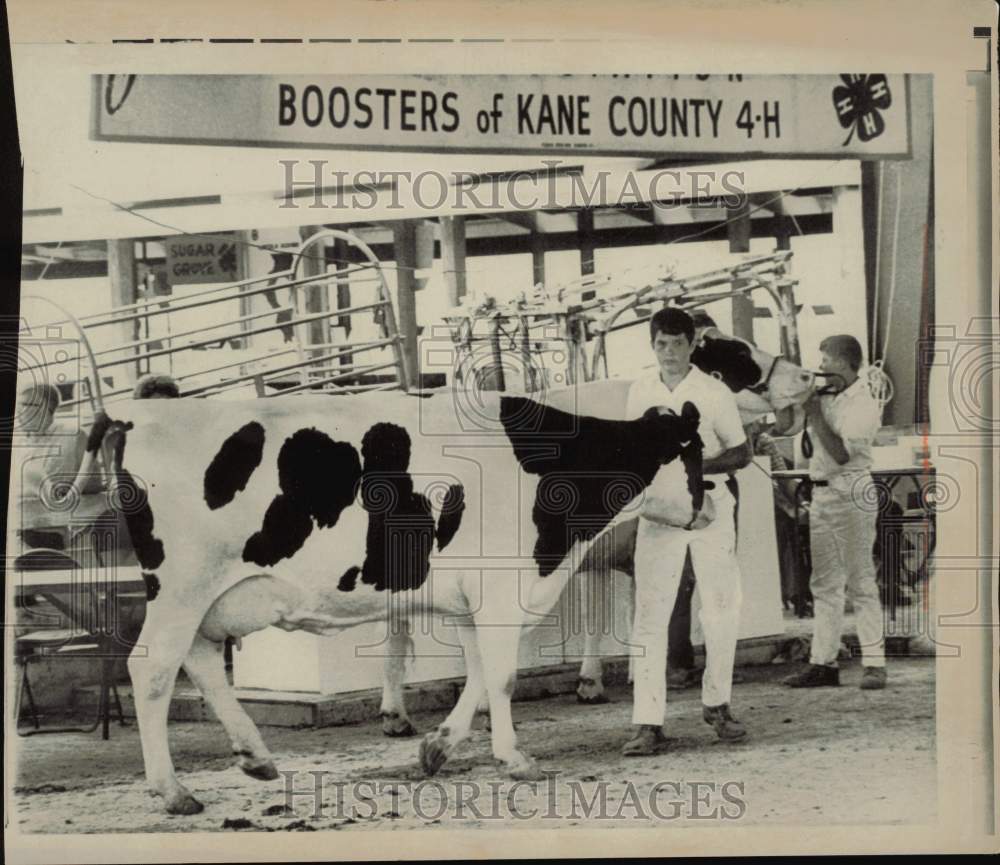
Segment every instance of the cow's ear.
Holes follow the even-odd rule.
[[[687,401],[682,405],[681,417],[685,420],[696,423],[700,420],[700,414],[694,403]]]
[[[662,415],[667,415],[676,417],[676,413],[670,408],[653,406],[645,411],[643,415],[643,419],[654,419]]]

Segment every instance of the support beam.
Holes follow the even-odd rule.
[[[107,264],[111,293],[111,304],[112,308],[133,304],[137,301],[136,286],[136,262],[133,239],[120,239],[107,241]],[[134,342],[138,337],[139,319],[113,326],[116,332],[116,342],[122,344]],[[115,383],[116,388],[125,384],[135,385],[139,371],[136,362],[120,365],[126,381]]]
[[[440,241],[442,262],[449,306],[459,306],[466,294],[466,243],[465,220],[464,216],[447,216],[440,219]]]
[[[929,380],[922,370],[928,362],[929,352],[923,350],[926,335],[920,329],[934,324],[930,314],[934,293],[934,275],[931,269],[930,251],[933,245],[933,212],[931,194],[933,132],[931,122],[933,107],[930,78],[914,75],[910,84],[912,158],[898,161],[880,161],[876,170],[876,198],[874,210],[879,218],[877,240],[877,268],[875,274],[875,306],[873,312],[877,317],[871,357],[883,360],[885,370],[893,382],[894,396],[884,409],[883,423],[904,426],[914,424],[924,413],[917,405],[927,400],[921,390]]]
[[[595,230],[594,241],[596,249],[655,245],[670,243],[727,241],[727,225],[723,220],[713,222],[643,225]],[[500,237],[471,237],[467,230],[466,253],[468,257],[507,254],[532,254],[533,247],[548,252],[580,249],[577,231],[553,231],[534,237],[528,234]],[[102,277],[108,275],[105,261],[74,261],[52,264],[46,272],[46,280],[65,278]],[[831,234],[833,221],[830,212],[795,217],[802,235]],[[776,231],[775,217],[753,217],[751,221],[751,238],[774,238]],[[391,260],[394,251],[389,242],[376,241],[367,244],[381,260]],[[42,263],[32,262],[22,268],[22,281],[37,279],[43,267]],[[352,251],[348,257],[353,263],[364,263],[360,252]],[[150,266],[162,264],[164,260],[151,258],[147,261]],[[439,244],[435,244],[435,255],[440,255]]]
[[[579,242],[580,268],[581,276],[592,275],[595,271],[595,246],[594,223],[594,212],[590,209],[583,209],[577,212],[577,222]],[[581,293],[581,301],[592,300],[596,295],[596,291],[586,291]]]
[[[790,323],[779,327],[781,353],[785,357],[797,365],[801,365],[801,349],[794,317],[796,305],[793,285],[780,285],[778,291],[784,309],[790,312]],[[776,235],[776,249],[782,251],[791,250],[791,218],[780,214],[777,218]],[[789,263],[784,267],[789,270]]]
[[[738,207],[728,209],[727,231],[729,243],[730,253],[746,253],[750,252],[751,224],[748,202],[744,200]],[[753,342],[754,337],[753,330],[753,301],[748,295],[734,295],[731,300],[732,308],[732,331],[734,336]],[[734,289],[746,283],[742,280],[736,280],[733,284]]]
[[[526,229],[530,232],[534,232],[538,231],[538,221],[536,213],[532,212],[516,211],[497,212],[496,216],[501,219],[512,224]]]
[[[413,388],[419,385],[419,355],[417,343],[417,318],[416,314],[415,273],[417,254],[416,221],[406,220],[394,223],[393,228],[394,243],[394,260],[396,264],[396,273],[398,325],[403,341],[403,348],[408,374],[407,388]]]
[[[348,244],[344,239],[336,238],[333,243],[332,250],[332,264],[335,271],[347,270],[351,265],[348,259]],[[336,281],[336,300],[337,310],[351,307],[351,293],[349,276]],[[350,340],[351,330],[351,315],[344,315],[337,318],[337,326],[342,329],[345,341]],[[354,367],[353,354],[346,354],[340,357],[340,365],[346,367]],[[344,229],[350,231],[349,227]]]
[[[530,250],[532,257],[533,285],[544,285],[546,280],[545,256],[546,246],[545,236],[536,233],[531,236],[531,243]]]

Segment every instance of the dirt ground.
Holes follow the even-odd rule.
[[[320,778],[319,795],[285,796],[286,779],[257,782],[235,768],[227,737],[216,723],[173,723],[169,729],[178,775],[206,808],[193,817],[165,815],[160,800],[146,794],[137,729],[115,726],[107,743],[97,734],[54,734],[20,739],[14,819],[22,832],[63,833],[211,831],[346,831],[459,828],[690,825],[729,820],[733,825],[923,823],[934,819],[936,808],[934,658],[891,659],[888,689],[880,692],[860,691],[858,661],[843,666],[840,689],[791,690],[780,684],[786,665],[742,669],[745,680],[734,686],[733,711],[749,728],[749,738],[740,744],[721,744],[701,718],[698,689],[668,695],[668,749],[652,757],[626,758],[619,751],[630,731],[631,689],[612,688],[606,706],[579,706],[571,695],[513,704],[520,745],[554,775],[547,781],[517,784],[503,777],[491,756],[488,732],[478,728],[431,783],[414,770],[419,739],[385,739],[376,720],[359,726],[317,729],[263,728],[280,770],[297,772],[290,780],[296,790],[313,789]],[[442,720],[445,712],[416,714],[413,720],[423,733]]]

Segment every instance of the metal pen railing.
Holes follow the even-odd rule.
[[[409,377],[389,290],[378,258],[364,242],[344,230],[321,230],[305,240],[293,254],[291,268],[210,288],[182,297],[152,297],[100,312],[75,317],[46,297],[24,295],[25,300],[39,299],[58,309],[63,317],[32,324],[40,329],[72,324],[83,345],[79,359],[88,369],[78,382],[78,393],[62,404],[65,408],[89,403],[93,411],[101,410],[105,398],[112,401],[131,394],[134,386],[102,388],[103,373],[129,366],[136,376],[152,369],[150,362],[237,341],[246,355],[225,363],[187,369],[175,376],[182,396],[211,397],[252,384],[258,396],[279,396],[313,390],[339,394],[364,389],[406,388]],[[309,249],[339,240],[363,259],[337,269],[311,275],[300,273]],[[183,313],[240,303],[240,313],[234,317],[173,331],[168,323]],[[346,317],[372,314],[377,338],[336,340],[333,329],[344,326]],[[330,288],[346,284],[352,289],[360,285],[372,290],[371,298],[339,308],[330,303]],[[94,331],[116,325],[134,331],[131,337],[111,346],[92,347]],[[290,344],[284,350],[253,353],[253,337],[281,330]],[[67,363],[64,356],[31,364],[38,378],[45,381],[48,368]],[[389,363],[375,356],[369,364],[356,363],[356,356],[389,348],[393,356]],[[166,316],[169,332],[159,335],[149,334],[149,320]],[[248,302],[259,295],[269,295],[270,306],[264,311],[253,311]],[[391,381],[372,384],[365,377],[392,369],[396,373]],[[288,303],[277,304],[277,292],[288,291]],[[296,361],[274,365],[274,360],[295,354]],[[307,310],[306,289],[322,292],[309,298],[313,309]],[[220,375],[236,370],[236,375]],[[145,325],[146,335],[138,332]]]

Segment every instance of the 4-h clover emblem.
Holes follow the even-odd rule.
[[[222,244],[218,261],[220,271],[234,279],[237,271],[236,248],[235,244]]]
[[[861,142],[867,142],[881,135],[885,128],[885,123],[880,113],[891,106],[891,95],[885,74],[848,74],[840,76],[845,85],[835,87],[832,96],[835,109],[840,123],[843,128],[851,127],[851,132],[842,144],[847,146],[856,131]]]

